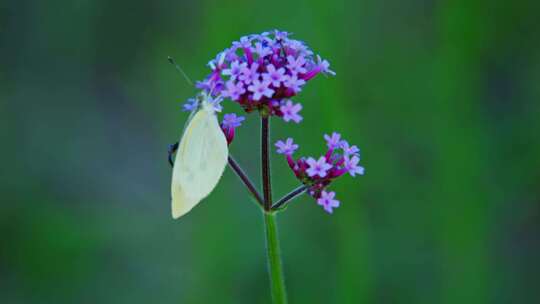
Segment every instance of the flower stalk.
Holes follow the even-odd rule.
[[[302,185],[287,194],[275,203],[272,207],[272,211],[277,211],[286,206],[287,203],[293,200],[299,196],[305,193],[309,187],[309,185]]]
[[[262,111],[261,114],[261,165],[264,202],[264,218],[266,237],[266,244],[268,268],[271,288],[272,299],[274,304],[283,304],[287,303],[286,291],[282,266],[280,247],[275,213],[271,211],[272,205],[272,191],[269,152],[270,135],[269,132],[269,116]]]
[[[272,204],[272,198],[271,175],[270,171],[269,146],[270,137],[269,134],[269,116],[261,112],[261,165],[263,190],[264,200],[264,207],[265,211],[270,211]]]
[[[264,201],[261,195],[254,185],[253,183],[234,158],[230,155],[229,154],[228,161],[229,165],[231,168],[236,174],[254,197],[261,207],[265,206],[264,205]]]
[[[274,304],[287,304],[287,298],[282,264],[276,217],[276,212],[269,212],[263,211],[264,217],[266,237],[266,244],[269,274],[270,278],[272,298]]]

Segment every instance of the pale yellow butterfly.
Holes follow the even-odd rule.
[[[172,177],[171,189],[172,203],[172,215],[175,219],[187,213],[211,192],[216,186],[226,167],[228,158],[228,147],[226,139],[221,129],[216,116],[215,101],[208,93],[202,92],[197,97],[197,107],[192,113],[186,125],[176,153]]]

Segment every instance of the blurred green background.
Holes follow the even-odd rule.
[[[298,199],[279,219],[290,303],[538,303],[540,239],[540,38],[538,27],[540,6],[538,1],[373,1],[114,1],[4,0],[0,2],[0,127],[2,167],[0,177],[0,303],[270,303],[265,261],[262,216],[229,168],[214,193],[190,213],[176,222],[171,219],[169,198],[171,170],[166,161],[167,144],[177,141],[188,114],[180,111],[180,104],[195,93],[165,60],[171,54],[193,79],[201,79],[210,71],[204,64],[241,35],[277,28],[290,31],[331,62],[337,78],[318,77],[295,99],[304,105],[302,125],[273,122],[273,140],[293,136],[301,146],[300,154],[314,155],[323,151],[323,134],[336,130],[361,148],[366,176],[340,179],[332,186],[343,205],[330,217],[309,196]],[[232,145],[232,152],[258,183],[258,120],[251,114]],[[278,197],[298,185],[281,156],[273,155],[274,196]],[[226,110],[240,112],[236,105],[226,102]]]

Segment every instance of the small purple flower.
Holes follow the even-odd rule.
[[[241,59],[236,53],[238,48],[232,47],[228,49],[226,53],[225,60],[228,62],[241,61]]]
[[[324,210],[332,215],[333,209],[339,207],[340,203],[339,201],[334,199],[335,195],[335,192],[327,192],[323,190],[321,193],[320,198],[317,199],[317,203],[322,206],[323,206]]]
[[[261,99],[262,96],[265,96],[269,98],[273,95],[274,91],[274,90],[269,88],[270,82],[267,80],[260,81],[258,80],[254,80],[252,84],[253,85],[248,86],[248,90],[252,92],[253,92],[253,100],[257,101]]]
[[[261,42],[257,42],[256,44],[255,42],[255,46],[256,47],[252,48],[252,51],[258,54],[260,59],[261,58],[264,57],[268,55],[272,54],[272,50],[268,47],[264,46]]]
[[[306,73],[307,70],[304,67],[305,63],[306,65],[306,60],[304,56],[302,55],[299,56],[295,59],[293,56],[289,55],[288,57],[287,55],[287,60],[288,64],[286,65],[293,75],[295,75],[299,73]]]
[[[275,38],[278,41],[282,41],[287,40],[289,33],[284,31],[275,30],[274,32]]]
[[[273,41],[271,37],[270,36],[270,32],[263,32],[259,34],[255,34],[254,37],[256,39],[260,39],[258,40],[263,41],[267,43],[271,43]]]
[[[241,63],[238,61],[233,61],[231,64],[229,69],[225,69],[222,71],[222,75],[226,76],[230,76],[230,80],[235,80],[239,77],[243,70],[243,69],[247,67],[247,63]]]
[[[285,69],[283,68],[276,69],[274,65],[270,63],[267,67],[267,72],[262,75],[264,80],[269,80],[274,87],[279,87],[281,83],[284,79],[285,73]]]
[[[278,148],[276,153],[288,155],[292,155],[298,148],[298,145],[294,143],[292,138],[287,138],[285,142],[281,140],[277,141],[274,145]]]
[[[327,60],[322,60],[320,56],[318,54],[317,56],[317,63],[322,73],[327,74],[331,74],[329,75],[335,76],[336,74],[335,72],[329,69],[330,64],[329,63]]]
[[[239,41],[237,41],[233,42],[233,47],[240,48],[247,48],[251,47],[252,40],[251,37],[246,36],[242,36]]]
[[[254,81],[259,79],[260,75],[257,71],[259,67],[259,63],[254,63],[248,68],[247,66],[243,68],[239,77],[239,79],[245,83],[245,84],[249,84],[253,82]]]
[[[223,80],[219,77],[219,73],[215,71],[213,71],[206,79],[202,81],[198,81],[195,86],[200,89],[204,90],[207,93],[213,95],[219,94],[219,92],[223,89],[224,85],[224,84]]]
[[[302,106],[300,103],[294,104],[291,100],[287,100],[284,104],[280,106],[280,110],[283,114],[283,118],[285,122],[293,121],[297,123],[298,123],[303,119],[301,115],[298,114],[302,108]]]
[[[336,149],[340,147],[341,143],[341,135],[338,133],[334,132],[333,131],[332,136],[330,136],[326,134],[325,133],[324,138],[327,142],[327,145],[329,149]]]
[[[287,46],[293,49],[299,54],[307,56],[309,56],[313,55],[313,53],[306,45],[306,44],[301,41],[297,40],[290,40],[292,41],[288,41]]]
[[[195,86],[197,88],[208,92],[209,91],[211,90],[210,81],[209,79],[206,79],[202,81],[196,81]]]
[[[305,84],[305,81],[302,79],[298,79],[297,75],[288,75],[284,77],[284,84],[287,88],[291,89],[294,93],[297,93],[301,91],[301,86]]]
[[[197,99],[193,98],[189,98],[183,105],[182,110],[185,111],[192,111],[198,108],[198,103]]]
[[[325,157],[321,157],[317,160],[311,157],[309,157],[306,161],[306,162],[309,166],[309,167],[306,171],[307,175],[311,177],[312,177],[317,175],[321,177],[321,178],[326,176],[329,169],[332,168],[332,165],[328,164]]]
[[[359,160],[360,160],[358,156],[356,155],[355,155],[351,158],[348,157],[350,156],[344,156],[344,168],[348,171],[351,176],[355,177],[356,174],[363,175],[364,173],[364,169],[362,166],[358,166]]]
[[[222,66],[226,58],[227,54],[226,50],[217,54],[216,58],[208,62],[208,66],[213,70],[216,70],[217,68]]]
[[[225,114],[223,117],[222,126],[225,128],[230,129],[232,128],[233,129],[238,127],[241,126],[242,121],[246,120],[244,119],[246,118],[242,116],[238,116],[234,113],[229,113],[231,114]]]
[[[359,155],[359,150],[357,146],[355,145],[351,146],[350,147],[348,142],[344,140],[342,140],[341,143],[341,147],[345,156]]]
[[[236,82],[232,80],[231,80],[226,83],[226,87],[222,94],[223,97],[228,97],[233,100],[238,100],[242,94],[244,94],[246,91],[242,82]]]

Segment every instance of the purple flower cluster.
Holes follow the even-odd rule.
[[[334,208],[339,207],[339,201],[335,199],[335,192],[327,192],[326,189],[335,179],[348,173],[353,177],[364,174],[364,168],[358,165],[360,158],[359,149],[355,146],[350,146],[348,142],[342,139],[340,134],[335,132],[330,135],[324,135],[327,145],[327,152],[318,158],[308,157],[309,158],[301,157],[298,159],[293,159],[294,152],[298,149],[298,145],[294,143],[292,138],[289,138],[284,141],[280,140],[276,142],[277,152],[285,155],[289,166],[293,171],[296,177],[305,185],[309,186],[308,190],[308,194],[315,198],[318,204],[322,206],[327,213],[332,213]]]
[[[232,46],[218,54],[216,58],[208,63],[212,71],[204,81],[197,83],[197,87],[204,90],[213,96],[220,96],[231,99],[241,105],[247,113],[256,110],[264,111],[265,114],[280,116],[286,121],[300,122],[302,118],[298,113],[303,107],[299,104],[295,104],[289,99],[298,94],[307,82],[320,73],[331,75],[336,75],[329,68],[329,62],[314,54],[303,42],[289,38],[289,33],[275,30],[275,31],[241,37],[239,41],[233,42]]]

